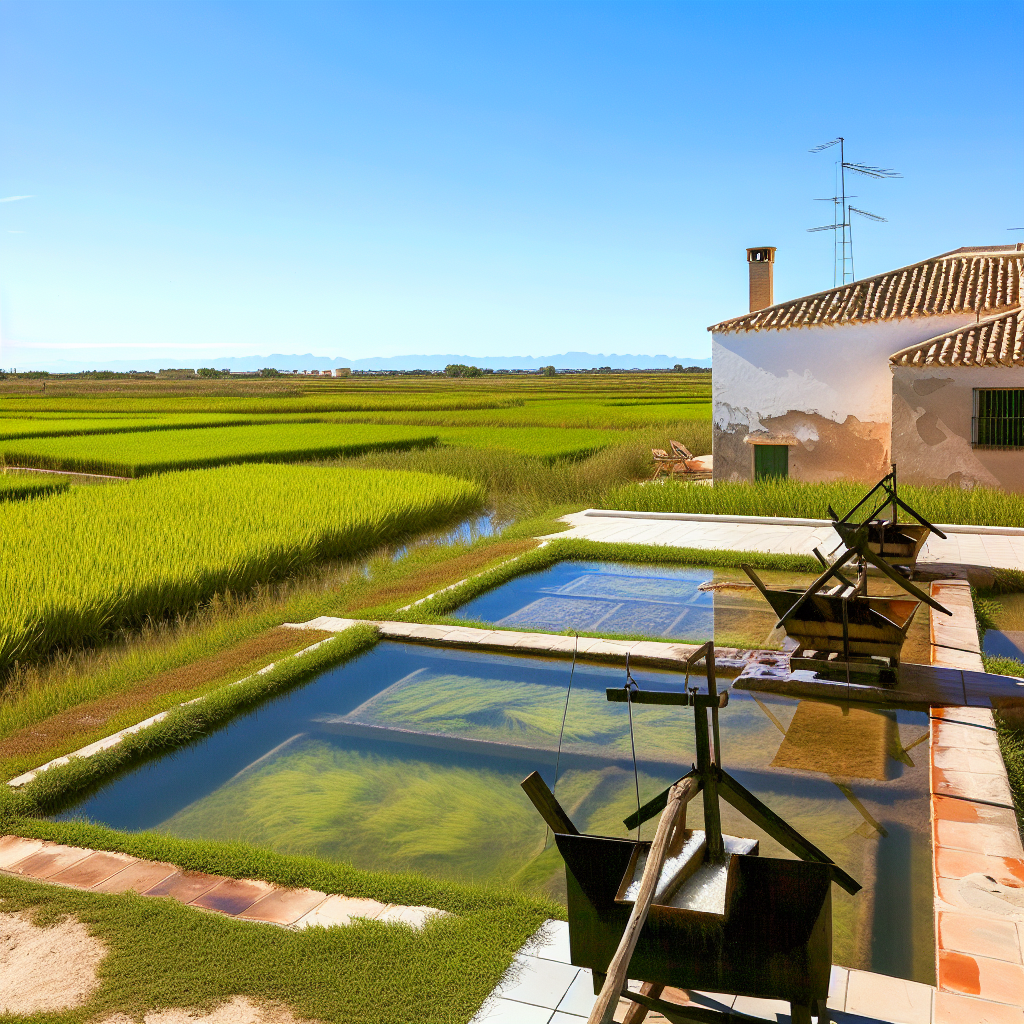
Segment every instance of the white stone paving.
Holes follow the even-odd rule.
[[[591,970],[570,965],[568,923],[548,920],[520,950],[506,976],[488,998],[469,1024],[576,1024],[587,1019],[596,1000]],[[871,973],[833,966],[827,1003],[837,1024],[930,1024],[933,1018],[934,987]],[[790,1004],[780,1001],[711,993],[691,993],[708,1007],[718,1010],[733,1009],[780,1024],[789,1024]],[[616,1018],[620,1020],[627,1001],[622,1000]],[[665,1019],[652,1012],[647,1018],[652,1022]]]
[[[830,525],[822,521],[765,519],[753,517],[664,517],[658,514],[620,513],[592,509],[562,517],[571,526],[570,530],[547,536],[545,540],[578,538],[608,543],[630,543],[712,549],[748,550],[776,554],[812,555],[815,546],[826,555],[838,546],[839,538]],[[1024,530],[1009,529],[1004,533],[952,532],[955,528],[949,528],[946,540],[931,536],[917,560],[921,564],[957,564],[987,567],[1024,569]]]

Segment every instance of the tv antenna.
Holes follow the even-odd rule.
[[[819,153],[838,145],[840,149],[840,158],[836,166],[836,195],[815,201],[832,201],[834,206],[833,223],[809,229],[808,232],[834,231],[834,286],[855,281],[852,228],[852,213],[856,213],[866,219],[876,222],[886,222],[885,218],[851,205],[848,200],[859,197],[846,194],[845,175],[846,170],[874,179],[901,178],[901,174],[894,170],[845,160],[845,137],[839,137],[813,148],[808,152]]]

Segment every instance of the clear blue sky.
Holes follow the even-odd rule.
[[[888,218],[889,224],[857,224],[858,277],[964,245],[1024,240],[1024,177],[1024,119],[1016,80],[1024,31],[1024,4],[983,2],[783,3],[417,2],[409,3],[9,2],[0,3],[0,197],[32,196],[0,204],[0,366],[33,351],[67,350],[84,359],[175,356],[188,366],[216,356],[296,351],[354,358],[407,353],[546,354],[570,350],[704,356],[710,351],[706,325],[746,310],[745,246],[777,245],[776,299],[832,286],[831,235],[804,230],[829,219],[833,158],[807,149],[840,133],[848,138],[848,158],[899,169],[902,181],[856,181],[859,204]]]

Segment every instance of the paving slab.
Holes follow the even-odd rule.
[[[191,905],[233,916],[241,914],[259,900],[272,892],[275,888],[271,884],[261,881],[226,878],[191,901]]]
[[[80,888],[91,888],[137,862],[136,858],[121,853],[103,852],[96,852],[51,876],[49,881]]]
[[[940,990],[966,995],[976,995],[996,1003],[1003,1003],[1019,1007],[1024,993],[1024,966],[1003,961],[954,951],[940,950],[938,962],[938,978]]]
[[[934,1024],[1024,1024],[1024,1007],[998,1004],[989,1001],[948,992],[938,991],[935,998]]]
[[[420,928],[430,920],[437,917],[446,916],[446,912],[425,906],[414,906],[386,905],[385,909],[374,919],[384,922],[407,924],[415,928]]]
[[[92,886],[93,891],[109,893],[120,893],[132,890],[140,893],[144,893],[177,872],[177,868],[170,864],[150,861],[137,861]]]
[[[1020,964],[1021,956],[1017,927],[1015,921],[996,919],[988,916],[980,917],[976,913],[939,912],[938,917],[938,941],[941,949]],[[1021,991],[1024,1000],[1024,987]]]
[[[891,977],[851,969],[844,1009],[846,1013],[893,1022],[893,1024],[930,1024],[935,989],[931,986]]]
[[[239,919],[257,921],[285,926],[293,924],[327,899],[327,893],[306,889],[275,889],[238,914]]]
[[[42,840],[28,839],[16,836],[7,835],[0,838],[0,870],[10,871],[12,866],[41,850],[45,844]]]
[[[143,894],[149,896],[163,896],[170,897],[183,903],[191,903],[204,893],[223,881],[222,876],[211,875],[201,872],[182,871],[177,869],[173,873],[151,887]]]
[[[357,918],[375,919],[386,909],[386,905],[375,900],[342,897],[337,895],[332,895],[294,923],[294,927],[301,929],[316,926],[328,927],[349,925]]]
[[[521,954],[517,954],[508,973],[508,980],[501,981],[496,991],[501,997],[555,1010],[580,972],[580,968],[554,961]]]
[[[90,856],[93,851],[86,849],[47,843],[36,852],[12,865],[7,869],[13,873],[44,880]]]

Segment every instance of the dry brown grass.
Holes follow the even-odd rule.
[[[177,668],[157,674],[139,686],[121,691],[78,705],[18,731],[0,741],[0,763],[16,758],[43,758],[59,748],[76,749],[99,734],[103,735],[120,727],[118,719],[130,711],[134,718],[145,717],[139,713],[148,706],[166,704],[161,698],[190,695],[232,677],[241,677],[271,662],[277,657],[295,652],[334,634],[318,631],[298,631],[278,626],[259,634],[237,645]]]

